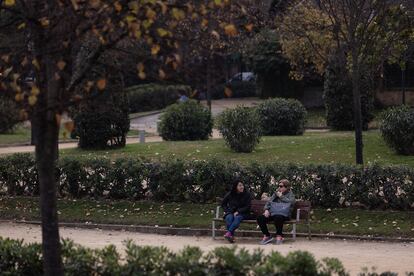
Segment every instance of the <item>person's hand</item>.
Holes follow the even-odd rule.
[[[270,214],[269,210],[265,210],[264,215],[264,216],[268,218],[269,216],[270,218]]]
[[[280,197],[282,196],[282,192],[281,191],[277,191],[276,193],[277,197],[281,198]]]
[[[235,213],[234,211],[234,216],[236,216],[240,213],[236,211]]]

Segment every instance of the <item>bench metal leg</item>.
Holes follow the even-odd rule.
[[[308,239],[311,240],[311,234],[310,223],[307,224],[308,228]]]
[[[296,240],[296,224],[295,222],[292,226],[292,230],[293,240]]]
[[[212,221],[212,238],[214,241],[216,236],[215,233],[216,235],[215,230],[216,230],[215,221]]]

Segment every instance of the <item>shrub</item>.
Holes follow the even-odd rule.
[[[324,92],[324,96],[326,112],[327,125],[334,130],[354,130],[354,125],[353,98],[352,85],[352,81],[347,77],[347,73],[343,71],[343,66],[335,65],[330,65],[325,73]],[[373,99],[372,88],[367,79],[362,78],[360,87],[361,95],[361,105],[363,129],[368,129],[368,124],[374,117],[372,112],[373,110]]]
[[[144,85],[140,85],[128,87],[126,90],[129,100],[129,112],[133,113],[164,109],[167,106],[175,103],[178,99],[180,94],[189,96],[191,93],[191,87],[184,85],[172,85],[150,84],[146,84]]]
[[[130,124],[128,113],[115,107],[114,109],[105,111],[99,111],[88,109],[81,110],[74,118],[75,125],[75,129],[72,137],[79,138],[79,147],[85,149],[102,149],[112,147],[121,147],[126,145],[126,136],[129,130]]]
[[[382,116],[380,128],[381,134],[388,146],[395,150],[397,153],[407,155],[414,155],[414,109],[407,106],[403,106],[399,107],[395,107],[388,110],[383,113]]]
[[[172,105],[167,108],[165,112],[161,115],[159,124],[158,125],[158,131],[161,137],[165,140],[177,141],[184,140],[207,140],[212,132],[213,122],[210,111],[205,107],[195,101],[189,100],[189,101]]]
[[[303,105],[297,100],[291,99],[275,98],[267,100],[260,104],[257,108],[260,118],[262,126],[263,135],[300,135],[304,133],[307,112]]]
[[[13,131],[14,127],[19,123],[19,114],[18,109],[16,103],[12,100],[4,96],[0,96],[0,133],[8,133],[12,131]]]
[[[178,252],[173,252],[165,247],[139,246],[130,241],[126,241],[125,250],[122,259],[113,244],[102,249],[91,249],[75,244],[69,240],[64,240],[62,246],[63,271],[65,275],[256,275],[260,276],[264,275],[321,276],[338,275],[345,276],[349,275],[339,260],[335,258],[325,258],[319,261],[310,253],[303,251],[293,251],[285,257],[276,251],[267,255],[261,250],[256,250],[251,253],[247,250],[234,247],[218,247],[204,255],[199,247],[186,247]],[[20,241],[0,238],[0,270],[3,275],[43,275],[41,244],[24,244]],[[380,273],[364,271],[361,275],[398,275],[391,272]]]
[[[261,134],[260,120],[258,115],[253,109],[241,106],[231,109],[227,109],[218,117],[218,128],[224,139],[231,149],[237,152],[252,152],[257,144],[260,142]]]
[[[371,209],[388,209],[410,210],[414,209],[414,168],[400,166],[385,166],[371,165],[364,168],[348,165],[311,165],[283,164],[277,163],[264,165],[255,163],[243,166],[237,163],[218,160],[194,161],[171,160],[163,162],[149,162],[145,160],[130,158],[124,158],[112,161],[106,158],[84,158],[66,157],[58,162],[57,167],[58,190],[61,197],[83,198],[87,197],[123,199],[150,199],[162,201],[189,202],[205,202],[214,201],[216,197],[223,195],[235,178],[241,179],[256,198],[260,198],[263,192],[272,193],[278,180],[285,178],[290,181],[297,198],[311,201],[313,206],[331,208],[353,206],[364,206]],[[33,156],[29,154],[21,154],[0,157],[0,194],[12,196],[19,195],[37,195],[39,185]]]

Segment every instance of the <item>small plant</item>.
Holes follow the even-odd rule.
[[[210,111],[200,104],[191,100],[186,102],[176,104],[169,106],[161,116],[158,126],[158,131],[161,137],[165,140],[173,141],[194,140],[206,140],[210,137],[212,132],[213,122]]]
[[[298,100],[293,99],[274,98],[265,101],[258,106],[257,109],[261,121],[263,133],[265,135],[302,135],[304,132],[307,112],[305,108]]]
[[[218,127],[224,139],[231,149],[237,152],[244,152],[248,153],[253,151],[256,145],[260,142],[261,134],[260,118],[255,110],[247,107],[240,106],[233,109],[228,109],[221,114],[218,119]]]
[[[407,106],[402,106],[400,107],[395,107],[385,111],[382,115],[380,128],[381,134],[388,146],[390,147],[400,154],[409,155],[414,155],[414,109]]]

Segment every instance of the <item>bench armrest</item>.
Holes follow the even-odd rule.
[[[296,216],[296,221],[300,221],[300,215],[301,209],[297,209]]]
[[[217,206],[216,209],[215,218],[218,219],[219,219],[220,211],[220,206]]]

